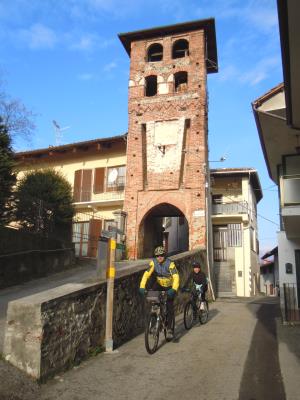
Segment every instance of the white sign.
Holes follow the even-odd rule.
[[[154,143],[156,146],[159,145],[176,145],[178,141],[179,127],[179,121],[177,120],[173,120],[169,121],[155,122],[154,129]]]
[[[205,215],[205,210],[196,210],[193,212],[193,216],[196,217],[204,217]]]

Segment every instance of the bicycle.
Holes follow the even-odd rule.
[[[184,292],[190,292],[191,294],[189,301],[186,304],[184,310],[184,324],[186,329],[189,330],[197,320],[199,318],[200,324],[204,324],[207,322],[209,314],[208,302],[202,300],[201,296],[204,290],[203,285],[195,285],[195,289],[187,289],[185,288],[181,290]]]
[[[164,332],[165,340],[168,342],[173,339],[167,337],[167,293],[163,291],[154,291],[150,290],[146,292],[146,299],[151,305],[150,311],[145,321],[146,324],[145,329],[145,345],[146,349],[149,354],[153,354],[157,350],[159,339],[159,335],[162,330]],[[174,337],[175,317],[173,316],[171,327],[172,332]]]

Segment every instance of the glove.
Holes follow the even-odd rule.
[[[167,292],[167,296],[170,298],[173,298],[175,296],[176,292],[175,290],[171,288],[171,290],[170,288]]]
[[[140,295],[144,296],[145,294],[145,288],[139,288],[139,291]]]

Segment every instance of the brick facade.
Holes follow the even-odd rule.
[[[123,35],[130,47],[129,51],[131,59],[129,85],[129,120],[127,154],[127,171],[124,209],[127,213],[127,246],[130,258],[143,257],[143,242],[146,238],[143,225],[146,217],[154,210],[159,211],[163,204],[172,209],[172,215],[185,216],[189,227],[189,249],[206,246],[205,190],[207,161],[207,92],[206,88],[207,72],[206,48],[207,38],[204,25],[191,29],[188,24],[179,30],[175,24],[170,32],[157,29],[136,33]],[[161,61],[150,62],[147,58],[149,47],[158,42],[163,48],[163,57]],[[172,58],[172,49],[175,42],[183,39],[188,43],[188,51],[184,57]],[[157,76],[157,94],[146,96],[146,89],[148,76]],[[176,73],[187,73],[187,82],[176,88]]]

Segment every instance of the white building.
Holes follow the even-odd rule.
[[[253,109],[263,152],[270,177],[278,186],[280,203],[280,230],[278,234],[278,254],[281,308],[285,319],[290,320],[299,319],[300,297],[300,144],[299,140],[300,130],[300,48],[299,44],[300,32],[300,2],[289,0],[278,0],[278,10],[284,79],[284,84],[279,85],[253,102]]]

